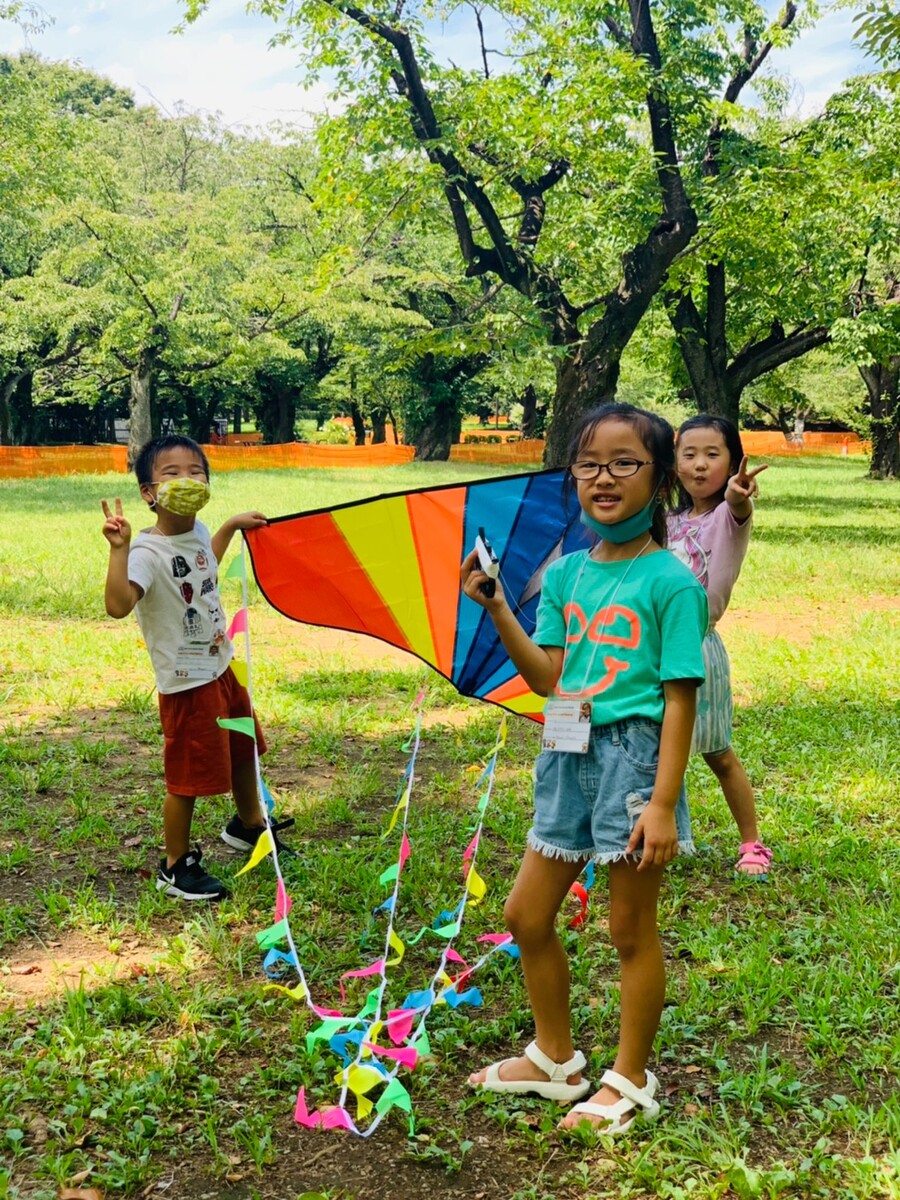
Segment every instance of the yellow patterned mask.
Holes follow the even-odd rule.
[[[196,514],[207,504],[210,498],[210,486],[205,480],[189,477],[179,477],[161,482],[158,486],[156,504],[169,512],[177,515],[188,516]]]

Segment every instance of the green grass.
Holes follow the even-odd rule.
[[[730,868],[737,839],[710,772],[692,763],[688,780],[699,856],[669,870],[661,921],[671,981],[654,1063],[667,1095],[663,1121],[625,1141],[556,1138],[556,1114],[538,1101],[476,1097],[463,1084],[470,1066],[510,1054],[530,1032],[519,965],[498,955],[479,977],[485,1007],[436,1010],[429,1022],[434,1058],[409,1077],[418,1119],[415,1140],[392,1118],[365,1144],[337,1134],[299,1134],[290,1113],[301,1082],[316,1102],[334,1101],[336,1058],[319,1046],[307,1053],[308,1011],[265,991],[253,934],[270,922],[274,888],[267,868],[237,879],[238,862],[215,844],[229,807],[223,798],[199,803],[194,827],[234,897],[214,911],[185,911],[158,897],[147,878],[158,854],[162,789],[153,681],[135,623],[104,618],[100,497],[122,494],[135,526],[143,523],[133,481],[112,476],[0,484],[0,954],[0,1196],[47,1200],[71,1180],[124,1196],[279,1198],[314,1192],[336,1200],[391,1196],[617,1198],[900,1198],[900,832],[896,655],[900,585],[900,490],[868,481],[853,459],[777,460],[766,474],[754,540],[723,631],[732,656],[738,704],[735,744],[756,786],[764,834],[777,856],[768,884],[734,880]],[[397,792],[422,666],[284,622],[253,597],[256,703],[272,746],[264,770],[282,813],[294,814],[298,858],[285,865],[303,960],[319,1000],[338,1005],[337,976],[373,958],[384,928],[370,913],[384,896],[377,877],[397,851],[382,835]],[[471,767],[492,748],[498,715],[462,698],[432,675],[409,827],[414,851],[404,874],[397,928],[405,939],[458,898],[461,860],[477,799]],[[462,465],[368,471],[232,473],[215,478],[209,524],[250,506],[276,515],[374,493],[475,477],[478,469]],[[469,918],[457,948],[472,959],[477,933],[502,928],[502,902],[525,838],[535,729],[513,722],[478,861],[489,895]],[[605,935],[602,875],[585,929],[568,932],[578,1044],[591,1053],[593,1078],[609,1063],[618,1021],[615,960]],[[422,984],[437,950],[425,937],[391,976],[390,1003]],[[69,965],[65,988],[54,979],[53,960]],[[235,608],[238,585],[228,582],[225,602]]]

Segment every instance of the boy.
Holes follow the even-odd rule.
[[[253,511],[230,517],[213,537],[195,515],[209,500],[209,464],[200,446],[188,437],[169,435],[150,442],[139,453],[134,466],[141,497],[156,514],[156,526],[141,531],[131,545],[131,529],[117,497],[114,514],[103,499],[104,534],[111,547],[104,599],[108,615],[122,619],[134,610],[154,666],[164,740],[165,799],[163,815],[166,856],[161,860],[155,886],[169,896],[189,901],[221,899],[227,889],[201,867],[201,850],[189,848],[191,822],[196,797],[232,792],[237,812],[220,835],[231,848],[251,852],[266,824],[258,797],[253,741],[246,735],[221,729],[215,719],[252,715],[249,695],[229,667],[233,655],[217,585],[217,566],[236,531],[265,525],[265,515]],[[266,745],[257,722],[257,750],[263,754]],[[287,823],[272,825],[272,834]]]

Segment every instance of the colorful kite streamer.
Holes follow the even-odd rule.
[[[400,964],[407,948],[394,927],[403,869],[413,852],[408,827],[416,761],[420,747],[423,689],[414,703],[417,715],[409,759],[385,837],[400,823],[400,840],[397,861],[383,871],[378,882],[383,886],[393,885],[390,896],[375,909],[388,915],[381,956],[366,967],[345,972],[339,980],[342,999],[346,999],[345,979],[374,977],[377,981],[358,1013],[350,1015],[314,1003],[289,922],[292,905],[281,871],[275,840],[268,827],[240,875],[271,855],[277,879],[274,924],[257,934],[257,943],[265,955],[262,965],[271,982],[265,986],[298,1002],[305,1002],[321,1022],[306,1035],[309,1050],[323,1040],[339,1055],[343,1064],[335,1078],[341,1090],[336,1104],[321,1111],[309,1111],[304,1087],[299,1088],[294,1117],[302,1125],[347,1129],[360,1137],[369,1137],[392,1108],[407,1112],[412,1133],[414,1121],[410,1094],[398,1077],[400,1070],[412,1070],[421,1056],[431,1052],[425,1022],[435,1005],[443,1003],[453,1008],[483,1003],[479,988],[468,986],[471,976],[497,952],[518,953],[508,934],[487,934],[478,939],[491,947],[470,966],[452,946],[461,929],[466,908],[480,903],[488,888],[477,869],[478,849],[494,782],[497,758],[507,739],[506,716],[502,719],[498,739],[476,784],[479,794],[476,825],[461,860],[462,895],[454,910],[442,912],[435,922],[407,940],[412,945],[428,933],[444,941],[439,963],[426,988],[408,994],[399,1009],[384,1010],[389,968]],[[225,577],[241,576],[243,605],[231,628],[245,634],[247,688],[253,684],[247,606],[247,576],[243,551]],[[256,753],[256,774],[269,825],[274,802],[262,778]],[[252,719],[219,721],[256,739]],[[298,981],[291,987],[279,982],[286,969],[295,973]],[[356,1121],[347,1109],[347,1101],[351,1092],[356,1101]],[[450,962],[464,967],[454,978],[447,972]],[[368,1094],[384,1087],[376,1101]],[[365,1129],[356,1123],[372,1117]],[[378,1044],[383,1034],[392,1045]]]

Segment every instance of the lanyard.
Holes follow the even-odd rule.
[[[560,686],[565,674],[566,662],[569,654],[567,641],[564,651],[562,667],[555,691],[556,696],[575,697],[583,694],[585,688],[593,677],[594,668],[601,643],[595,643],[592,652],[585,674],[585,678],[579,688],[574,691],[562,691]],[[625,571],[617,583],[610,600],[599,612],[612,610],[620,590],[627,579],[634,565],[653,540],[652,535],[629,562]],[[571,602],[575,600],[585,567],[590,559],[591,552],[587,551],[583,560],[573,588]]]

